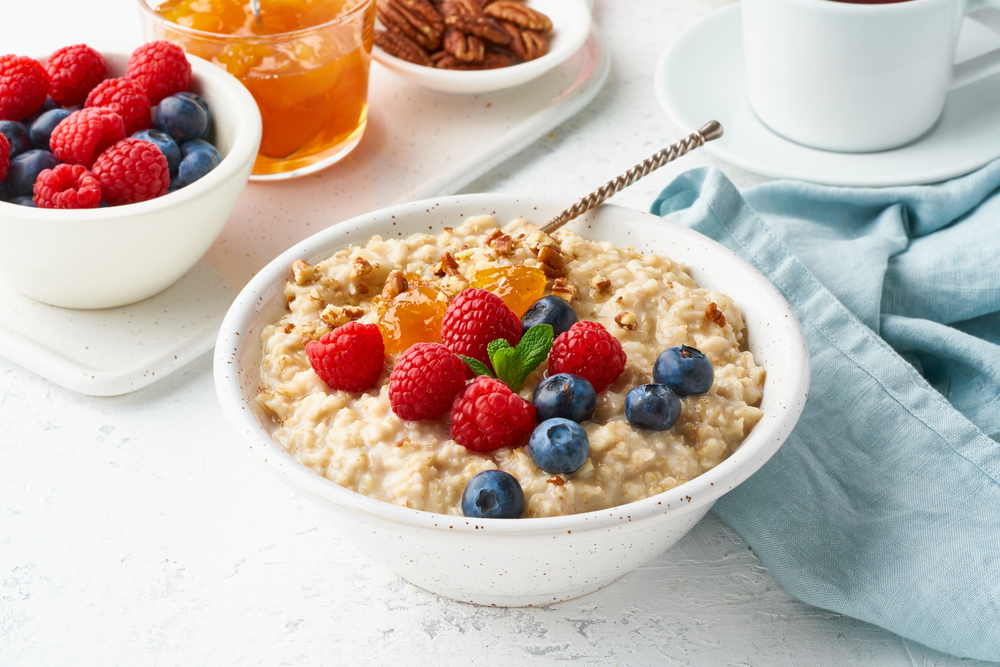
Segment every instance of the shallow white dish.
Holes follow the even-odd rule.
[[[261,117],[254,99],[238,80],[205,60],[188,55],[192,68],[192,90],[205,98],[214,115],[215,141],[224,159],[213,171],[189,186],[149,201],[121,206],[80,210],[39,209],[0,202],[0,277],[18,291],[40,302],[67,308],[90,309],[118,307],[151,297],[174,283],[199,261],[225,226],[249,177],[261,138]],[[109,77],[122,76],[132,50],[94,45],[108,63]]]
[[[662,55],[654,75],[657,98],[671,120],[680,127],[696,127],[707,118],[717,118],[725,128],[725,136],[706,145],[705,149],[725,160],[746,169],[775,178],[790,178],[841,186],[884,186],[932,183],[968,173],[1000,157],[1000,75],[992,76],[949,93],[942,117],[928,133],[914,142],[894,150],[874,153],[837,153],[805,147],[775,134],[759,120],[747,102],[740,6],[733,5],[708,16],[680,36]],[[958,63],[1000,47],[1000,35],[973,20],[965,20],[961,33],[957,59]]]
[[[717,498],[749,477],[779,449],[804,408],[809,382],[808,354],[802,330],[784,298],[762,275],[728,249],[685,227],[639,211],[604,205],[573,222],[570,227],[590,237],[661,253],[684,263],[700,286],[725,292],[743,309],[751,351],[767,372],[762,408],[764,416],[738,450],[718,467],[666,493],[610,510],[562,517],[514,520],[477,520],[413,510],[367,498],[339,486],[296,462],[269,436],[274,427],[257,403],[262,328],[285,313],[284,284],[291,276],[290,265],[296,258],[314,262],[347,245],[364,243],[372,234],[398,236],[455,224],[463,217],[490,213],[503,223],[523,214],[532,222],[543,223],[572,201],[536,196],[482,194],[447,197],[401,205],[363,215],[315,234],[273,260],[245,286],[225,317],[215,350],[214,370],[217,391],[224,414],[242,438],[241,449],[248,447],[271,472],[297,492],[316,503],[324,516],[365,553],[412,583],[449,598],[489,605],[518,606],[546,604],[578,597],[606,585],[670,547],[701,519]]]
[[[546,55],[538,59],[504,68],[480,71],[458,71],[438,69],[408,62],[390,55],[376,46],[372,49],[374,59],[402,78],[412,83],[434,91],[456,94],[478,94],[506,89],[522,84],[540,76],[560,64],[576,52],[584,44],[590,31],[591,17],[589,6],[585,0],[530,0],[527,5],[549,16],[553,24],[553,30],[550,34],[550,50]]]

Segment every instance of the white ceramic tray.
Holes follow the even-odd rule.
[[[601,89],[611,66],[608,52],[595,29],[579,52],[545,75],[520,87],[487,95],[454,96],[431,92],[401,81],[376,63],[372,63],[369,124],[362,142],[345,160],[318,174],[291,181],[248,184],[225,230],[200,262],[176,284],[152,298],[127,307],[95,311],[67,310],[36,303],[0,282],[0,354],[62,386],[85,394],[107,396],[131,392],[161,379],[211,349],[226,310],[244,284],[273,257],[313,233],[344,220],[397,203],[455,193],[585,107]]]

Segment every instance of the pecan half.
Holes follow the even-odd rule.
[[[484,70],[486,68],[484,62],[465,62],[460,60],[451,54],[445,51],[441,51],[434,54],[434,68],[464,71]]]
[[[448,27],[444,33],[443,44],[444,50],[462,62],[482,62],[485,55],[485,46],[482,40],[474,35],[468,35],[453,27]]]
[[[303,260],[295,260],[292,264],[292,269],[295,281],[297,285],[302,286],[314,282],[320,277],[314,267]]]
[[[522,61],[529,61],[540,57],[548,53],[548,43],[545,37],[539,33],[524,29],[517,25],[506,21],[499,22],[511,37],[510,50],[518,56]]]
[[[386,302],[390,301],[403,292],[407,290],[408,286],[407,281],[402,272],[393,269],[388,275],[383,287],[381,294],[381,298]]]
[[[513,254],[513,242],[510,236],[504,233],[499,229],[493,229],[483,242],[488,246],[494,248],[500,255],[507,256]]]
[[[554,282],[552,289],[552,294],[559,297],[568,302],[570,302],[577,296],[578,290],[577,286],[572,282],[565,278],[557,278]]]
[[[529,30],[546,32],[552,29],[551,20],[545,15],[520,3],[513,0],[495,0],[483,9],[484,13],[490,17],[510,22]]]
[[[506,47],[510,42],[510,36],[496,20],[485,15],[483,8],[474,0],[447,0],[441,6],[441,11],[446,25],[454,27],[466,34],[471,34],[496,44]]]
[[[374,43],[390,55],[415,64],[429,66],[433,66],[433,62],[424,49],[415,42],[401,33],[386,31],[375,31],[374,36]]]
[[[637,318],[633,313],[626,311],[622,311],[615,316],[614,320],[617,325],[625,330],[632,331],[636,330],[638,326]]]
[[[485,69],[494,69],[506,67],[517,63],[517,57],[507,48],[491,44],[487,48],[483,63]]]
[[[440,48],[442,31],[435,36],[431,27],[395,0],[377,0],[376,5],[377,16],[387,31],[403,35],[411,40],[427,51],[433,51]],[[430,34],[423,32],[425,28],[431,31]],[[416,27],[413,23],[420,24],[420,28]]]
[[[539,249],[538,256],[538,260],[545,275],[550,278],[564,277],[567,273],[565,259],[560,250],[554,246],[550,245],[544,245]]]
[[[705,317],[713,322],[720,327],[724,327],[726,324],[726,319],[723,313],[717,308],[717,304],[714,302],[710,302],[705,309]]]
[[[429,39],[440,42],[445,30],[443,17],[429,0],[390,0],[400,13],[404,15],[413,26],[425,34]]]

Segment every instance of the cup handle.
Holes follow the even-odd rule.
[[[975,82],[1000,71],[1000,49],[996,49],[987,53],[954,66],[950,89],[956,89]],[[992,8],[1000,10],[1000,0],[969,0],[966,9],[967,14],[986,8]]]

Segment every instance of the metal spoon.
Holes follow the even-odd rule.
[[[250,0],[251,7],[258,27],[262,22],[260,0]]]
[[[649,173],[687,153],[723,135],[723,128],[719,122],[713,120],[681,140],[662,150],[578,201],[553,218],[538,231],[550,234],[582,214],[601,203],[620,190],[625,188]]]

